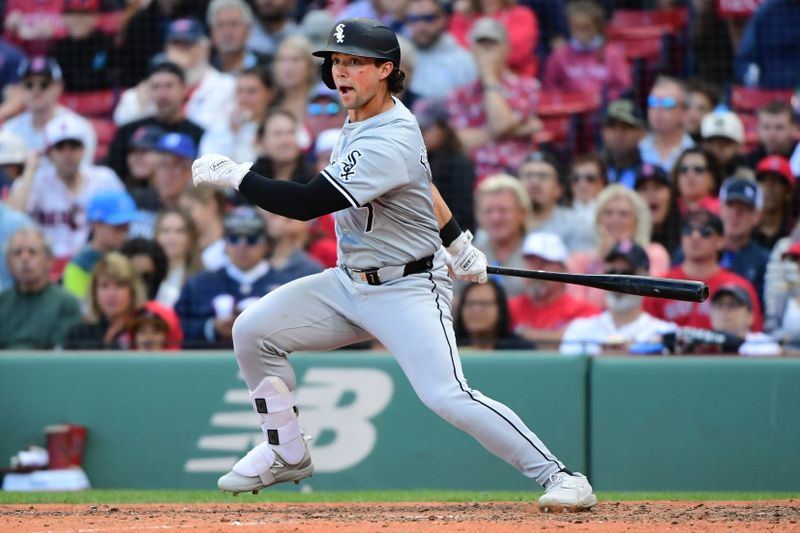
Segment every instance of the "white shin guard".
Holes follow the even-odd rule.
[[[300,462],[305,452],[305,443],[294,408],[295,400],[295,391],[290,391],[285,383],[281,378],[274,376],[269,376],[264,378],[254,390],[250,392],[250,397],[257,412],[261,419],[261,424],[265,439],[269,446],[287,462],[293,464]]]

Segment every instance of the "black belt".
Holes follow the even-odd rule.
[[[377,268],[359,269],[351,269],[343,265],[342,267],[354,281],[365,282],[370,285],[378,285],[413,274],[427,272],[433,268],[433,255],[432,255],[398,266],[389,266]]]

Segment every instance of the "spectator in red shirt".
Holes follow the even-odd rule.
[[[544,89],[591,92],[598,93],[611,100],[619,98],[631,85],[631,70],[625,59],[624,51],[620,45],[605,43],[604,34],[605,14],[600,6],[589,0],[578,0],[568,5],[567,12],[571,38],[568,45],[559,47],[553,51],[547,62],[543,78]]]
[[[556,349],[568,324],[575,318],[591,316],[601,313],[601,309],[593,304],[577,298],[566,292],[566,286],[562,283],[530,279],[526,281],[526,291],[510,300],[509,304],[514,331],[526,339],[536,342],[538,347]],[[565,272],[568,253],[563,241],[556,234],[538,232],[529,234],[522,247],[522,253],[529,269]]]
[[[752,285],[745,279],[721,267],[719,263],[719,255],[724,246],[723,227],[721,219],[716,215],[705,209],[690,212],[684,219],[681,242],[685,260],[666,274],[666,278],[703,281],[708,285],[711,295],[724,285],[739,285],[747,291],[753,306],[753,331],[762,331],[762,314],[757,295]],[[711,305],[709,301],[698,303],[652,298],[645,298],[644,310],[656,317],[681,325],[711,330]]]
[[[471,47],[479,72],[478,80],[459,89],[448,98],[447,105],[451,122],[462,145],[476,165],[476,174],[479,182],[488,175],[498,173],[515,174],[524,157],[534,148],[533,135],[541,129],[541,123],[534,114],[534,110],[538,92],[538,81],[520,77],[509,71],[505,61],[509,53],[509,43],[506,31],[502,24],[491,18],[483,18],[476,22],[470,34]]]
[[[538,40],[538,22],[534,11],[525,6],[516,5],[516,0],[467,0],[467,10],[454,13],[449,25],[449,32],[465,47],[469,47],[472,39],[471,33],[477,21],[483,17],[489,17],[501,23],[507,33],[511,51],[504,61],[516,74],[525,77],[532,78],[537,75],[538,67],[535,52]]]

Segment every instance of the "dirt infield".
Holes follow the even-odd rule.
[[[800,500],[773,500],[756,502],[691,502],[683,501],[601,502],[593,512],[550,514],[540,513],[534,504],[497,502],[477,503],[336,503],[273,504],[268,502],[219,504],[75,505],[0,505],[0,533],[82,533],[160,531],[188,531],[199,533],[246,531],[268,531],[272,533],[371,533],[461,532],[504,533],[547,531],[623,532],[630,533],[658,531],[712,533],[738,531],[800,532]]]

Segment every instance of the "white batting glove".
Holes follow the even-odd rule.
[[[488,262],[485,254],[471,244],[473,236],[469,230],[464,232],[446,248],[449,255],[449,263],[458,279],[465,281],[476,282],[481,284],[486,282],[488,278],[487,271]]]
[[[249,162],[237,164],[229,158],[223,155],[217,154],[206,154],[194,161],[192,165],[192,173],[193,181],[196,186],[202,184],[210,184],[220,186],[229,186],[238,190],[242,180],[249,170],[253,163]]]

